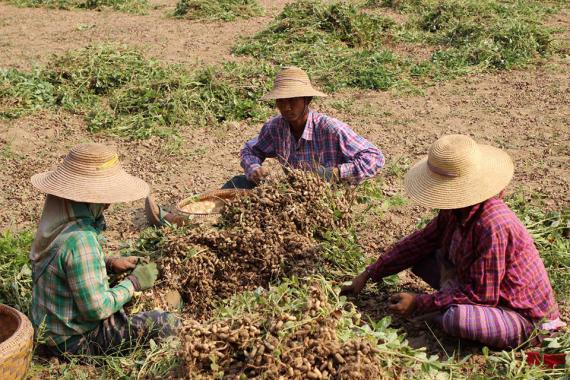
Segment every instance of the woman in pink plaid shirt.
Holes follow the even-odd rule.
[[[438,215],[424,228],[408,236],[397,243],[342,290],[344,294],[358,295],[369,279],[377,280],[409,268],[437,291],[426,294],[399,293],[391,296],[391,310],[404,316],[429,314],[449,335],[476,341],[497,348],[513,348],[525,343],[535,328],[554,330],[566,325],[559,319],[559,311],[547,273],[532,238],[517,217],[502,200],[500,195],[513,176],[513,164],[509,156],[501,150],[490,146],[478,144],[468,136],[451,135],[440,138],[432,145],[427,156],[410,169],[405,178],[405,187],[410,198],[424,206],[441,210]]]

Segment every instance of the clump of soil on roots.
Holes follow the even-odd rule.
[[[170,228],[165,229],[158,262],[161,275],[161,288],[178,290],[187,306],[185,312],[195,317],[206,318],[218,300],[226,299],[239,292],[266,286],[274,279],[295,275],[305,275],[321,269],[327,265],[320,252],[319,241],[325,232],[334,229],[344,229],[351,224],[351,208],[355,198],[354,189],[328,183],[312,173],[296,170],[288,170],[283,177],[271,179],[252,190],[249,195],[231,201],[223,208],[220,222],[213,226],[204,225],[182,231]]]

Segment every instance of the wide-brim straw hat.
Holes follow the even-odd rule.
[[[103,203],[107,204],[132,201],[146,197],[150,190],[149,185],[144,181],[125,172],[121,165],[116,151],[112,148],[102,144],[79,144],[69,152],[62,163],[53,171],[34,175],[31,179],[33,186],[42,192],[78,202],[97,203]]]
[[[290,66],[292,67],[284,67],[277,75],[271,91],[262,96],[262,100],[269,100],[302,97],[326,97],[326,94],[313,88],[309,78],[306,72],[299,68]]]
[[[440,138],[430,147],[428,155],[413,166],[407,173],[405,177],[405,189],[411,199],[424,206],[439,209],[456,209],[478,204],[500,193],[508,184],[513,177],[514,169],[513,162],[507,153],[497,148],[487,145],[477,144],[470,136],[460,135],[448,135]]]

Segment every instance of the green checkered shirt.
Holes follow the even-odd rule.
[[[43,323],[45,327],[43,333],[48,345],[59,345],[71,337],[86,333],[96,328],[99,323],[121,309],[132,297],[134,290],[132,281],[124,280],[110,289],[105,264],[105,257],[98,239],[100,232],[94,225],[93,219],[83,218],[75,222],[62,231],[52,245],[49,257],[40,268],[35,269],[32,302],[32,321],[36,329]]]

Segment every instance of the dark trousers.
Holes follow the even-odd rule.
[[[419,277],[427,283],[434,289],[439,290],[440,288],[441,266],[436,257],[436,254],[432,254],[423,259],[411,268],[412,273],[413,273]]]
[[[56,347],[44,346],[43,350],[47,355],[59,356],[65,353],[79,355],[102,355],[127,350],[139,344],[145,344],[151,339],[158,341],[164,338],[175,334],[179,324],[178,320],[170,313],[158,311],[141,312],[129,317],[121,310],[103,321],[93,330],[83,335],[71,337],[65,342]]]
[[[248,180],[245,175],[236,175],[226,182],[222,187],[222,189],[252,189],[257,185],[253,182]]]

